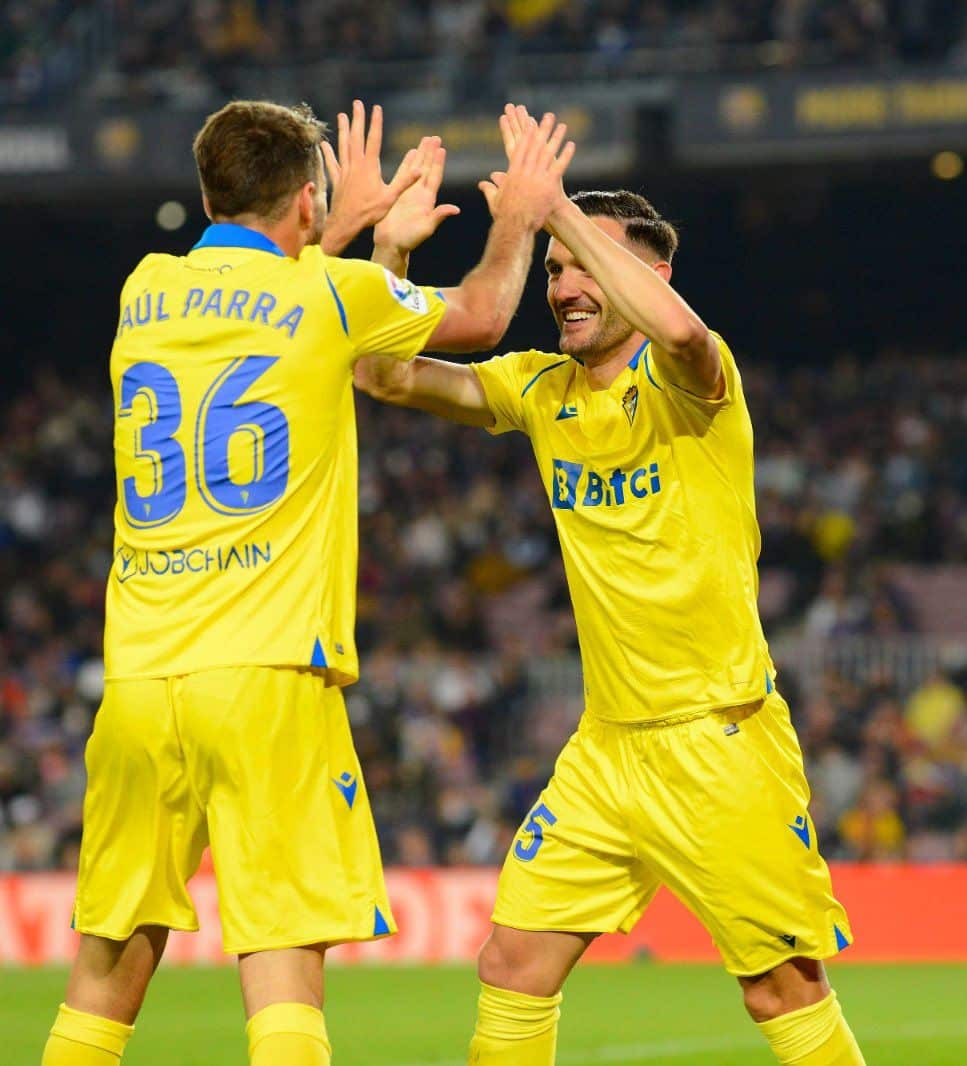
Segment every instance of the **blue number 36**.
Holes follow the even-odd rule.
[[[204,502],[213,510],[224,515],[247,515],[267,508],[285,493],[289,474],[289,426],[283,411],[274,405],[258,401],[239,402],[250,386],[278,361],[276,357],[254,355],[234,359],[215,379],[202,401],[195,423],[195,479]],[[147,420],[135,431],[133,458],[150,465],[149,492],[140,491],[134,474],[122,478],[120,496],[129,523],[140,528],[159,526],[171,521],[183,508],[187,495],[186,454],[174,436],[182,422],[182,403],[178,383],[167,367],[151,362],[140,362],[127,369],[120,380],[119,419],[133,418],[135,399],[140,396],[147,405]],[[229,478],[229,442],[237,433],[251,450],[251,480],[241,484]]]
[[[514,848],[514,853],[517,858],[525,862],[533,860],[538,853],[544,841],[544,825],[550,827],[556,823],[557,818],[544,803],[539,803],[530,813],[522,831],[531,834],[531,840],[526,845],[521,839],[516,842]]]

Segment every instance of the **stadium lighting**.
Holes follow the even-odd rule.
[[[185,224],[187,217],[187,213],[183,204],[177,201],[165,201],[158,209],[156,215],[157,225],[162,229],[168,231],[174,231],[181,228]]]
[[[931,161],[931,170],[934,176],[941,180],[953,180],[961,176],[964,170],[964,161],[961,155],[956,152],[947,150],[937,153]]]

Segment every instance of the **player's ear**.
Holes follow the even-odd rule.
[[[214,221],[213,218],[209,200],[206,193],[202,192],[202,200],[204,212],[209,221]]]
[[[660,261],[652,264],[652,268],[660,276],[669,284],[672,276],[672,269],[671,264],[666,261]]]
[[[315,206],[316,184],[312,182],[308,182],[302,186],[298,196],[299,221],[301,229],[309,229],[313,227],[315,219]]]

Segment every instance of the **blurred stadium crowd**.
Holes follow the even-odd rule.
[[[548,685],[539,673],[577,650],[574,627],[549,508],[524,437],[514,433],[496,439],[416,413],[378,407],[361,397],[359,640],[364,679],[346,695],[387,861],[409,865],[499,862],[521,815],[531,806],[580,710],[580,683]],[[757,432],[758,494],[763,536],[763,607],[769,638],[803,634],[835,642],[860,635],[911,640],[923,628],[951,625],[964,588],[926,601],[895,576],[894,563],[921,564],[923,575],[967,560],[967,366],[964,361],[884,358],[864,366],[848,360],[814,369],[745,366],[744,379]],[[0,870],[70,868],[76,858],[84,782],[83,749],[100,696],[103,582],[111,561],[113,495],[110,394],[40,369],[31,387],[5,399],[0,420]],[[858,680],[829,671],[810,685],[780,662],[779,687],[790,700],[816,792],[812,812],[829,858],[967,860],[967,663],[923,679],[912,690],[883,670]]]
[[[204,103],[211,95],[243,91],[238,68],[361,60],[408,64],[400,88],[448,84],[464,98],[499,90],[515,58],[580,53],[585,78],[647,73],[649,64],[670,74],[687,69],[723,69],[950,59],[953,63],[967,63],[967,16],[963,5],[943,0],[137,0],[9,0],[0,7],[0,104],[52,103],[84,81],[91,99],[167,99],[188,105]],[[527,80],[541,80],[541,65],[530,63]],[[646,52],[644,63],[628,64],[628,56]]]

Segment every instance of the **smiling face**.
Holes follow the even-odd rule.
[[[548,278],[547,299],[560,331],[559,347],[561,352],[585,362],[599,362],[606,359],[627,343],[637,330],[614,309],[603,291],[586,269],[561,242],[553,238],[549,242],[545,263]],[[646,250],[627,241],[623,224],[619,220],[603,216],[593,216],[592,221],[609,236],[626,247],[639,257],[645,258]]]

